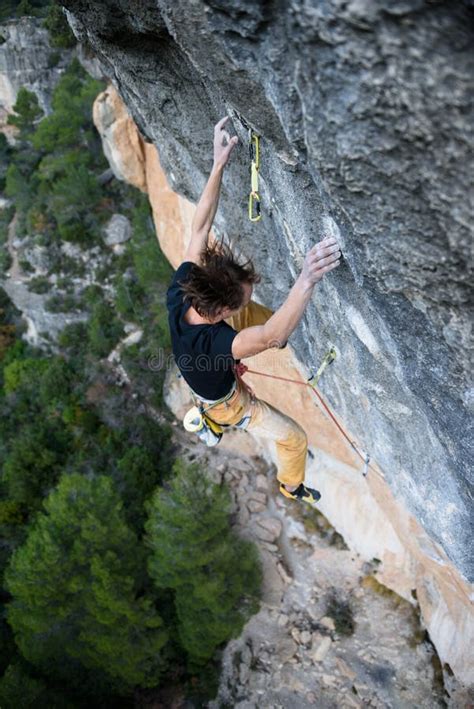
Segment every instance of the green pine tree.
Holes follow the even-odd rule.
[[[90,319],[88,323],[88,334],[90,351],[96,355],[102,357],[106,356],[117,343],[120,337],[123,333],[123,327],[116,315],[112,306],[108,302],[104,301],[95,303],[92,310]]]
[[[36,94],[21,86],[18,92],[16,102],[13,107],[14,114],[10,114],[7,119],[7,124],[16,126],[20,130],[20,134],[23,138],[32,132],[35,123],[43,113],[38,101]]]
[[[158,587],[174,589],[180,639],[189,656],[192,665],[202,665],[212,657],[217,646],[239,633],[249,616],[256,611],[261,574],[254,546],[238,538],[229,525],[230,496],[227,489],[209,482],[202,470],[195,466],[186,466],[179,461],[175,466],[175,475],[168,489],[158,489],[148,507],[149,519],[146,525],[147,541],[152,551],[148,565],[150,575]]]
[[[7,587],[13,598],[8,607],[7,616],[20,651],[27,660],[49,674],[70,681],[72,675],[71,664],[78,663],[89,670],[105,674],[118,692],[135,686],[150,687],[158,685],[164,665],[164,650],[168,637],[152,599],[141,594],[136,581],[142,574],[144,559],[135,536],[125,524],[120,500],[109,477],[101,476],[90,479],[78,474],[71,474],[62,478],[45,503],[45,513],[38,514],[24,545],[15,551],[5,575]]]
[[[70,48],[74,46],[76,42],[66,19],[63,8],[53,1],[48,9],[46,18],[44,22],[44,26],[48,31],[50,35],[50,42],[51,46],[59,48]]]
[[[92,105],[96,96],[104,88],[102,83],[89,77],[79,63],[77,59],[73,59],[62,76],[54,90],[52,101],[52,113],[45,117],[38,126],[32,139],[33,146],[35,150],[58,154],[62,149],[75,149],[80,148],[93,154],[83,156],[92,167],[96,164],[100,170],[106,164],[105,159],[100,150],[100,139],[94,128],[92,120]],[[66,174],[70,168],[68,164]]]
[[[17,209],[26,211],[30,206],[32,199],[32,191],[29,179],[20,169],[17,164],[11,162],[6,171],[5,184],[5,192],[8,197],[13,199]]]
[[[24,425],[11,443],[3,465],[3,484],[8,493],[9,498],[26,509],[34,511],[40,507],[44,495],[48,493],[55,483],[68,454],[68,448],[71,444],[71,438],[62,426],[53,426],[50,422],[42,421]]]
[[[16,11],[17,17],[30,16],[34,15],[34,8],[32,4],[27,0],[20,0]]]

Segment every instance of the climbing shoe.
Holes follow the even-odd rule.
[[[283,484],[280,484],[280,492],[286,497],[291,499],[295,499],[300,500],[312,504],[316,503],[321,497],[320,492],[315,489],[309,488],[302,483],[293,491],[287,490]]]

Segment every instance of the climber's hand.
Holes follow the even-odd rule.
[[[238,136],[231,137],[224,127],[229,119],[229,116],[225,116],[214,127],[214,166],[224,167],[228,161],[231,153],[238,141]]]
[[[327,237],[318,243],[307,252],[305,258],[301,275],[302,280],[309,286],[313,286],[327,273],[337,267],[340,263],[341,254],[339,245],[334,237]]]

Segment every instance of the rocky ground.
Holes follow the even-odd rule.
[[[451,687],[451,699],[443,685],[440,664],[432,644],[420,626],[416,608],[379,584],[377,580],[377,559],[369,564],[347,549],[342,539],[318,511],[279,497],[274,468],[257,456],[236,455],[235,450],[245,450],[245,432],[228,433],[233,450],[219,449],[208,450],[188,440],[186,458],[204,463],[215,482],[227,481],[232,489],[235,523],[241,534],[257,543],[264,568],[264,584],[261,611],[249,621],[240,637],[229,643],[223,654],[223,668],[218,698],[210,704],[211,709],[233,706],[242,709],[278,707],[296,709],[313,706],[319,709],[355,707],[420,707],[469,706]]]

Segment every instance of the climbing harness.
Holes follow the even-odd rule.
[[[259,194],[259,173],[260,155],[259,136],[251,129],[249,129],[249,137],[250,145],[249,145],[251,164],[251,190],[249,195],[248,212],[250,221],[255,222],[259,221],[261,218],[261,202]]]
[[[217,445],[221,439],[225,428],[233,427],[246,430],[250,422],[251,417],[249,414],[245,414],[240,421],[234,424],[220,424],[214,421],[207,413],[212,408],[229,400],[235,393],[237,386],[237,380],[229,392],[223,397],[217,400],[209,400],[201,398],[190,386],[189,389],[195,405],[190,409],[186,413],[183,420],[183,425],[186,430],[197,434],[200,440],[210,447]],[[242,384],[249,389],[248,385]]]
[[[217,445],[221,440],[223,433],[223,427],[212,420],[206,413],[210,409],[218,404],[223,403],[232,397],[237,386],[235,384],[227,395],[216,400],[209,401],[199,397],[190,386],[189,389],[195,405],[184,415],[183,423],[185,430],[192,432],[197,434],[201,441],[210,447]],[[204,406],[205,402],[210,405]]]
[[[323,408],[356,454],[362,461],[364,465],[362,475],[366,478],[369,468],[374,469],[370,464],[370,455],[362,450],[355,442],[351,440],[347,433],[339,423],[327,404],[317,390],[312,376],[308,381],[297,380],[257,371],[248,368],[240,362],[238,374],[240,378],[246,373],[248,373],[273,379],[303,386],[310,388],[318,399]],[[335,354],[329,358],[331,351],[327,354],[318,370],[314,376],[319,378],[327,365],[334,360]]]

